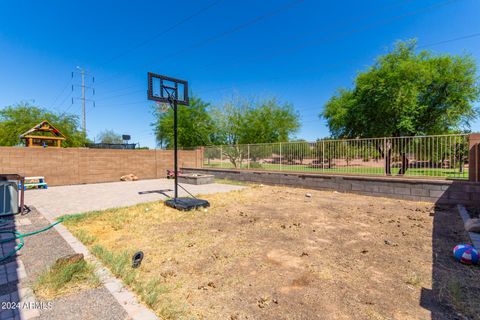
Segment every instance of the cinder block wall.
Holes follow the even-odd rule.
[[[13,147],[0,147],[0,173],[14,173],[26,176],[44,176],[50,186],[118,181],[122,175],[133,173],[141,179],[147,179],[162,178],[166,176],[166,169],[173,169],[173,151],[161,150],[122,150],[75,148],[35,148]],[[198,167],[202,166],[202,150],[179,151],[179,166]]]
[[[235,170],[231,169],[187,168],[183,171],[209,174],[213,174],[216,178],[255,182],[259,183],[316,189],[324,189],[368,195],[418,201],[423,201],[444,204],[462,204],[480,207],[480,183],[456,180],[448,180],[420,179],[389,177],[376,177],[333,175],[278,172]]]

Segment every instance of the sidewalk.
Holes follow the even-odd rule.
[[[75,253],[54,228],[40,234],[25,238],[25,246],[19,251],[17,256],[11,258],[0,265],[0,300],[2,304],[0,311],[0,319],[57,319],[61,320],[76,319],[129,319],[128,315],[124,309],[104,286],[93,289],[87,289],[68,296],[52,300],[50,305],[47,301],[41,301],[35,298],[31,288],[40,273],[62,256]],[[30,232],[48,226],[49,222],[34,208],[30,213],[24,216],[15,216],[15,224],[11,223],[2,226],[1,230],[16,230],[22,233]],[[12,250],[13,243],[6,243],[1,245],[2,255]]]
[[[173,190],[174,184],[173,180],[165,179],[156,179],[154,180],[146,180],[127,182],[116,182],[92,184],[64,186],[50,187],[47,189],[28,190],[25,195],[27,203],[36,207],[47,219],[52,220],[59,216],[70,214],[134,205],[139,203],[155,201],[164,201],[167,197],[157,191],[171,190],[163,192],[169,196],[173,196]],[[213,183],[215,184],[197,185],[183,184],[181,185],[194,195],[233,191],[242,189],[245,187],[234,185],[221,184]],[[179,196],[187,196],[186,192],[179,188]]]

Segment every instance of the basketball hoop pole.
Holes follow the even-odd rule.
[[[178,141],[178,137],[177,116],[177,103],[176,99],[173,99],[174,119],[174,184],[175,182],[174,191],[174,196],[175,202],[178,197]],[[170,96],[170,101],[172,100]]]
[[[210,204],[207,200],[199,199],[194,196],[183,187],[178,184],[178,104],[187,106],[189,105],[188,90],[188,81],[177,79],[148,72],[148,86],[147,95],[149,100],[158,102],[168,103],[173,110],[174,124],[173,122],[174,138],[174,197],[165,201],[165,205],[180,210],[190,210],[200,208],[205,208],[210,206]],[[192,197],[178,197],[178,187],[180,187]],[[159,91],[155,91],[153,80],[159,81]]]

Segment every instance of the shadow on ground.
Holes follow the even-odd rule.
[[[463,222],[455,206],[451,205],[449,206],[440,204],[446,199],[440,199],[435,206],[433,221],[432,240],[432,289],[422,288],[422,293],[420,302],[421,306],[431,311],[431,320],[450,319],[480,319],[480,309],[478,297],[480,296],[480,285],[478,279],[480,279],[480,268],[477,266],[469,266],[461,264],[455,261],[453,257],[452,251],[455,245],[463,243],[470,243],[470,239],[464,229]]]
[[[1,241],[0,248],[0,260],[1,258],[0,267],[0,319],[18,318],[20,317],[19,310],[17,307],[20,301],[20,288],[19,281],[20,277],[18,272],[19,266],[16,255],[14,252],[16,246],[15,237],[16,228],[14,216],[10,215],[11,216],[0,216],[0,237]]]

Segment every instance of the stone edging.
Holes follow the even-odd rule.
[[[158,320],[158,317],[149,309],[139,302],[136,296],[124,286],[121,281],[113,276],[110,271],[103,266],[88,250],[82,243],[71,234],[65,226],[59,224],[54,227],[57,231],[76,253],[82,253],[84,256],[97,265],[96,272],[104,286],[112,295],[127,313],[131,319],[146,320]]]
[[[480,250],[480,233],[468,232],[469,236],[474,247]],[[458,204],[457,206],[457,210],[458,210],[464,224],[469,218],[470,220],[470,216],[464,205]]]

